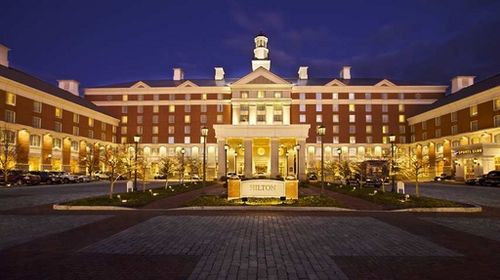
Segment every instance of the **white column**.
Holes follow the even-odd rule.
[[[240,105],[233,105],[232,120],[232,124],[234,125],[238,125],[240,122]]]
[[[218,154],[217,163],[218,161],[217,179],[225,175],[226,173],[225,167],[225,163],[227,159],[225,157],[225,148],[224,150],[225,140],[223,139],[217,139],[217,156]]]
[[[299,174],[298,176],[300,180],[305,180],[306,178],[306,172],[305,174],[306,168],[306,144],[305,146],[306,143],[304,139],[298,140],[298,142],[299,146],[301,147],[299,151],[298,162],[299,170]]]
[[[270,157],[271,159],[271,172],[270,176],[271,178],[275,178],[279,173],[279,139],[275,138],[272,138],[271,141]]]
[[[244,174],[246,178],[251,178],[253,175],[253,171],[252,152],[252,139],[244,139],[244,165]]]
[[[288,105],[283,105],[282,108],[282,113],[283,125],[290,125],[290,106]]]
[[[257,109],[255,104],[249,106],[249,123],[250,125],[254,125],[257,124]]]
[[[491,171],[495,170],[495,161],[493,157],[483,157],[481,160],[482,165],[483,169],[482,171],[484,175]]]
[[[274,115],[273,109],[274,109],[272,104],[268,104],[267,106],[266,104],[266,124],[268,125],[272,125],[274,120]]]

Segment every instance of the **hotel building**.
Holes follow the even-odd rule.
[[[84,98],[78,96],[78,84],[74,81],[60,81],[60,89],[32,77],[22,79],[11,73],[21,73],[3,64],[0,69],[1,110],[5,110],[2,121],[7,123],[17,131],[35,135],[49,135],[53,138],[67,139],[68,143],[92,143],[99,145],[132,144],[134,135],[141,135],[140,150],[151,162],[151,172],[155,173],[158,168],[157,162],[161,157],[178,155],[182,148],[186,156],[202,158],[204,142],[200,129],[207,126],[209,133],[206,139],[207,173],[208,178],[219,177],[227,172],[252,177],[257,174],[272,177],[298,172],[302,180],[308,172],[318,169],[323,141],[325,161],[344,159],[375,162],[390,159],[389,135],[396,135],[397,153],[413,153],[429,161],[428,176],[444,173],[453,173],[462,178],[500,168],[500,92],[498,75],[473,85],[473,77],[457,77],[453,79],[451,92],[447,94],[448,86],[407,82],[383,78],[359,78],[351,75],[351,67],[343,67],[338,77],[322,78],[309,78],[307,65],[299,67],[297,78],[284,78],[272,72],[267,37],[259,33],[255,38],[254,54],[249,73],[241,78],[226,78],[223,67],[215,67],[214,79],[189,79],[180,68],[174,68],[172,79],[158,80],[141,80],[84,89]],[[26,118],[13,120],[7,115],[23,109],[9,102],[9,98],[24,98],[26,93],[8,85],[17,83],[26,90],[44,94],[68,104],[63,108],[62,130],[56,131],[53,127],[57,119],[55,111],[59,103],[54,103],[41,113],[42,127],[38,128]],[[64,160],[64,150],[58,154],[47,143],[46,152],[37,154],[31,147],[25,148],[30,168],[46,168],[46,165],[32,164],[37,158],[45,164],[44,155],[51,153],[52,159],[61,158],[62,165],[52,164],[52,168],[69,168],[72,158],[77,158],[70,149],[69,160]],[[327,130],[323,137],[317,136],[316,127],[322,124]],[[73,115],[81,115],[80,122],[71,121]],[[73,126],[81,130],[75,136]],[[32,103],[36,100],[32,97],[26,97]],[[91,118],[94,126],[89,128]],[[6,62],[7,51],[3,51]]]

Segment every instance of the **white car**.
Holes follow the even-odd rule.
[[[98,179],[99,180],[105,180],[109,179],[109,175],[105,173],[98,171],[94,174],[94,177]]]

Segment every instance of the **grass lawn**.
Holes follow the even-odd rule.
[[[154,201],[158,200],[181,193],[202,188],[202,182],[196,183],[187,183],[183,185],[179,185],[171,186],[167,189],[164,187],[155,188],[144,192],[141,191],[129,193],[119,193],[113,195],[113,199],[109,199],[108,195],[80,199],[63,203],[61,205],[80,206],[116,206],[138,208],[146,205]]]
[[[284,206],[307,207],[342,207],[335,199],[327,197],[313,196],[303,196],[296,200],[286,200],[284,203],[277,198],[248,198],[248,200],[245,204],[241,199],[227,200],[226,196],[206,195],[208,196],[201,196],[187,203],[186,206]]]
[[[427,197],[411,195],[409,199],[405,201],[405,195],[390,192],[383,192],[379,189],[375,195],[374,192],[375,188],[366,188],[358,187],[354,190],[350,187],[331,184],[326,184],[325,188],[329,190],[348,195],[386,206],[389,209],[419,208],[449,207],[460,207],[469,206],[463,204],[451,201]]]

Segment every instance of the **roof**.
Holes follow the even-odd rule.
[[[446,105],[462,99],[469,97],[500,85],[500,73],[497,74],[472,85],[462,89],[452,94],[447,95],[444,97],[439,99],[435,102],[424,107],[413,115],[414,116]]]
[[[151,87],[176,87],[187,81],[190,81],[199,86],[226,86],[241,79],[239,78],[227,78],[223,80],[205,79],[194,79],[172,80],[139,80],[93,87],[91,88],[129,88],[141,81]],[[333,80],[337,80],[349,86],[366,86],[375,85],[386,78],[358,78],[346,79],[331,77],[329,78],[310,78],[306,80],[302,80],[295,78],[282,78],[285,80],[299,86],[321,86],[325,85]],[[400,86],[413,85],[438,85],[428,83],[424,84],[415,82],[392,80],[387,79],[395,84]]]
[[[39,79],[33,76],[13,68],[0,65],[0,76],[4,77],[17,82],[57,97],[93,110],[113,117],[110,113],[103,109],[97,106],[93,103],[86,99],[75,95],[54,85],[47,82]]]

